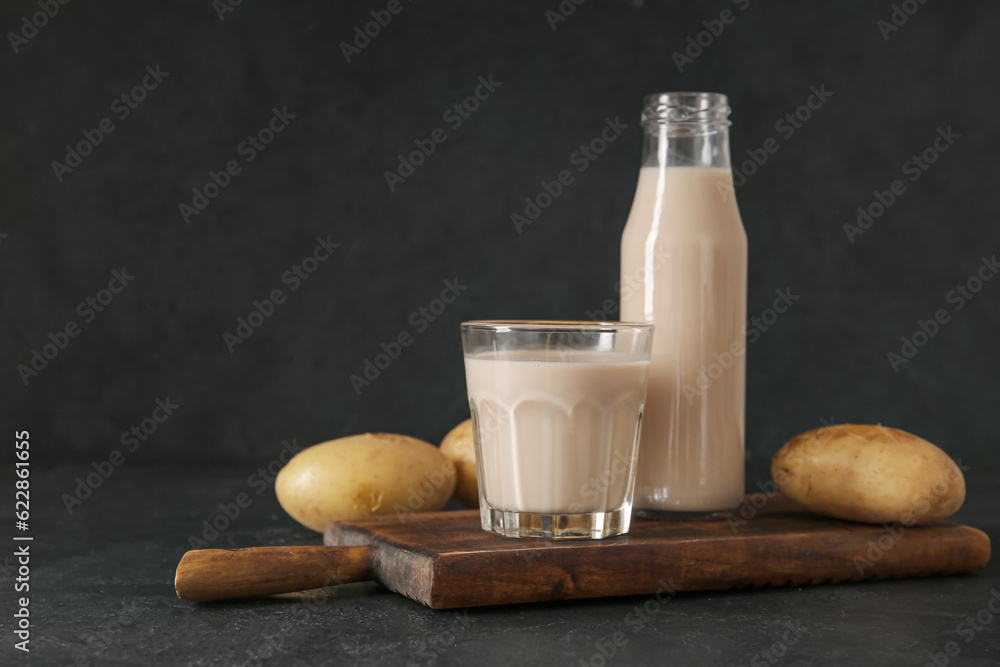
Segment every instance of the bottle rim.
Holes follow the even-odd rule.
[[[705,125],[728,126],[732,124],[728,119],[731,109],[728,104],[728,98],[725,94],[710,92],[697,92],[684,91],[648,94],[643,98],[642,125],[660,124],[683,125]]]

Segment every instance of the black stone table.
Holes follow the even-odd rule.
[[[126,463],[69,514],[60,496],[73,492],[76,478],[92,470],[82,466],[33,471],[31,492],[30,655],[14,650],[15,571],[3,571],[0,664],[93,665],[312,665],[316,664],[405,665],[812,665],[983,665],[1000,663],[1000,618],[991,609],[1000,610],[1000,568],[995,560],[979,575],[793,588],[679,594],[672,598],[634,597],[434,612],[372,583],[350,584],[324,595],[196,605],[177,600],[172,587],[176,563],[194,537],[215,548],[319,543],[319,536],[293,523],[277,505],[271,485],[252,475],[253,466],[130,468]],[[975,469],[968,471],[969,499],[956,519],[985,530],[994,541],[999,532],[1000,473]],[[215,519],[224,529],[215,534],[202,523],[219,515],[222,502],[234,518]],[[13,531],[12,503],[4,503],[0,514],[9,537]],[[7,542],[0,561],[9,567],[16,542]],[[4,488],[12,499],[12,480]],[[241,493],[245,506],[234,503]]]

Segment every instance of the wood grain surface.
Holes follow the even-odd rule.
[[[477,510],[366,518],[339,522],[326,529],[326,545],[372,545],[372,570],[385,586],[433,608],[448,608],[596,597],[769,586],[797,585],[977,572],[990,558],[990,540],[982,531],[966,526],[942,522],[908,528],[857,523],[819,516],[797,507],[782,497],[753,494],[727,519],[688,521],[657,521],[634,518],[629,535],[598,541],[554,541],[506,538],[482,530]]]
[[[370,579],[434,609],[614,596],[809,584],[978,572],[991,558],[988,535],[972,527],[943,522],[911,527],[857,523],[814,515],[780,496],[748,495],[742,506],[723,520],[659,521],[634,518],[629,534],[604,540],[550,540],[505,538],[481,529],[478,511],[441,512],[345,520],[328,526],[323,546],[275,547],[194,550],[184,555],[176,571],[175,588],[180,599],[199,602],[292,592]]]
[[[188,551],[182,558],[175,573],[175,590],[179,598],[187,601],[200,602],[259,596],[313,589],[370,579],[374,576],[370,569],[371,548],[366,546],[343,548],[331,548],[311,546],[292,546],[288,547],[261,547],[245,549],[205,549]]]

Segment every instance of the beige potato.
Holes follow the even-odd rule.
[[[454,496],[469,508],[479,508],[479,496],[475,455],[475,446],[472,420],[470,419],[459,424],[446,435],[440,446],[440,451],[455,464],[457,480]]]
[[[431,444],[408,436],[380,433],[350,436],[318,444],[297,453],[277,475],[275,489],[280,504],[296,521],[321,533],[329,523],[343,519],[389,514],[436,511],[443,508],[452,494],[456,480],[454,464]]]
[[[772,475],[779,489],[791,499],[816,512],[844,519],[874,523],[898,522],[906,526],[938,520],[951,515],[962,506],[965,496],[965,481],[959,468],[945,452],[925,440],[903,431],[879,425],[842,424],[810,431],[797,436],[784,445],[772,461]]]

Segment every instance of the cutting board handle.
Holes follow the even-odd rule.
[[[262,547],[242,549],[205,549],[188,551],[182,558],[176,570],[175,589],[180,599],[193,602],[202,602],[294,592],[371,579],[373,575],[370,564],[371,546],[290,546],[286,547]]]

